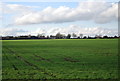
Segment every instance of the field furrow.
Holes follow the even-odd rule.
[[[39,71],[44,74],[47,75],[51,76],[52,77],[56,77],[53,73],[49,73],[43,69],[31,63],[25,59],[21,56],[19,55],[14,51],[7,47],[5,47],[8,51],[14,55],[17,59],[19,59],[25,63],[29,66],[33,67],[33,69]],[[18,70],[18,69],[13,63],[12,67],[13,65],[14,70]],[[42,60],[44,60],[48,61],[48,59],[45,59],[41,57]],[[9,61],[8,57],[6,57],[8,60]],[[39,56],[39,58],[40,58],[40,57]],[[11,62],[11,64],[12,64],[12,63]]]

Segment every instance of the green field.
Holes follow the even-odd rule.
[[[118,63],[118,40],[116,39],[58,39],[60,40],[54,39],[48,39],[44,40],[3,40],[2,43],[3,44],[2,55],[3,62],[2,69],[2,78],[5,79],[116,79],[118,78],[117,74],[118,70],[117,71]]]

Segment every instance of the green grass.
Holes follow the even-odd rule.
[[[54,39],[52,40],[4,40],[2,41],[3,45],[3,50],[2,48],[3,55],[2,53],[3,59],[3,75],[3,79],[116,79],[118,78],[117,74],[118,70],[117,71],[118,63],[118,40],[116,39],[72,39],[70,40],[66,39],[62,40],[64,39],[58,40]]]

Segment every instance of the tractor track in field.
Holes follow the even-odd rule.
[[[15,69],[13,70],[18,70],[18,68],[11,62],[7,56],[6,55],[6,59],[11,63],[13,68]],[[4,53],[4,55],[5,55],[5,54]]]
[[[44,72],[42,73],[50,76],[56,78],[56,77],[57,76],[52,73],[50,73],[39,67],[34,64],[31,63],[21,56],[19,56],[16,52],[12,50],[7,47],[4,47],[8,50],[19,59],[24,62],[28,65],[33,67],[41,72]],[[14,66],[15,66],[15,65],[14,64]]]
[[[46,59],[38,55],[34,54],[33,55],[38,58],[42,61],[43,59],[43,61],[52,62],[53,63],[50,59]]]
[[[64,60],[66,61],[75,63],[76,62],[81,62],[70,57],[65,57]]]
[[[57,77],[56,76],[45,71],[44,69],[40,68],[33,64],[27,61],[27,60],[20,56],[16,56],[23,61],[30,66],[32,66],[36,69],[39,70],[45,74],[53,77]]]

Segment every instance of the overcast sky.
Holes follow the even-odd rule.
[[[98,2],[97,2],[93,0],[92,1],[88,0],[90,1],[72,2],[9,2],[11,1],[5,2],[1,2],[0,5],[2,5],[2,7],[0,7],[0,12],[2,12],[0,18],[1,21],[2,19],[2,23],[0,23],[0,35],[4,36],[5,35],[29,35],[27,34],[37,35],[38,33],[42,33],[46,35],[54,34],[52,35],[54,35],[59,32],[66,35],[66,34],[70,33],[75,33],[78,35],[81,33],[85,35],[91,35],[91,36],[99,34],[104,35],[108,35],[112,36],[117,35],[118,31],[118,20],[117,22],[118,16],[118,5],[117,0],[102,0]]]

